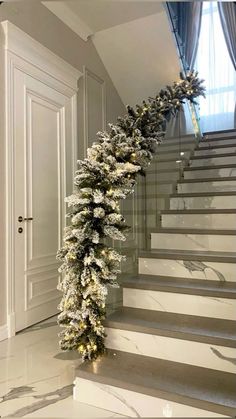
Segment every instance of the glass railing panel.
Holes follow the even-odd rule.
[[[171,195],[177,193],[177,182],[183,178],[184,168],[188,166],[195,147],[197,146],[198,138],[194,129],[191,109],[186,103],[181,114],[181,119],[177,114],[167,126],[167,131],[162,143],[158,146],[156,154],[146,171],[146,175],[142,182],[143,193],[145,197],[144,201],[141,205],[144,212],[143,217],[143,237],[143,241],[146,250],[150,248],[150,233],[162,227],[161,220],[161,211],[170,209],[170,199]]]
[[[172,32],[179,58],[182,73],[185,77],[189,72],[188,64],[186,63],[184,53],[184,46],[179,36],[177,28],[177,17],[176,6],[177,2],[166,2],[165,4],[167,15],[169,20],[170,26]],[[192,123],[195,134],[198,140],[202,138],[202,136],[198,106],[190,102],[186,104],[189,108],[190,114],[192,119]]]

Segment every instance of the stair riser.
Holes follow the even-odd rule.
[[[156,170],[173,169],[178,169],[187,165],[187,161],[184,161],[184,160],[179,163],[178,164],[175,160],[171,160],[169,161],[158,161],[156,165]],[[153,171],[153,166],[152,169]]]
[[[184,179],[194,179],[198,180],[200,178],[214,178],[229,177],[236,176],[236,168],[232,167],[233,168],[229,167],[230,168],[225,168],[217,169],[217,168],[201,170],[202,169],[190,171],[184,171]]]
[[[139,258],[139,273],[142,274],[166,276],[173,276],[179,278],[189,278],[205,280],[209,280],[218,281],[223,283],[225,281],[236,282],[236,262],[234,263],[219,262],[182,260],[167,259],[147,258]]]
[[[226,417],[214,412],[207,411],[193,407],[159,398],[127,389],[118,387],[105,383],[105,384],[90,380],[78,377],[74,382],[73,399],[77,401],[104,409],[104,405],[107,411],[111,411],[111,417],[114,412],[120,415],[130,417],[151,417],[155,418],[160,417],[184,417],[188,418],[193,417],[205,418],[220,417]]]
[[[154,161],[157,161],[157,163],[163,160],[176,159],[176,160],[180,158],[180,159],[184,157],[185,159],[189,159],[192,153],[192,151],[188,151],[186,150],[182,151],[176,150],[178,151],[168,152],[170,153],[164,152],[162,152],[158,154],[158,151],[156,157],[155,156]]]
[[[211,192],[228,192],[232,191],[235,192],[236,190],[236,181],[230,180],[226,181],[217,181],[189,183],[181,183],[177,185],[177,191],[180,193],[192,193]]]
[[[193,234],[171,233],[151,233],[151,249],[163,249],[188,250],[221,251],[230,252],[236,248],[236,235],[198,234]]]
[[[205,140],[210,139],[214,140],[215,139],[219,138],[223,138],[223,140],[231,138],[236,138],[236,130],[234,130],[232,131],[224,132],[220,131],[216,133],[216,132],[209,133],[204,135]]]
[[[231,145],[232,144],[233,146],[236,145],[236,138],[227,138],[229,139],[219,140],[213,141],[215,140],[209,141],[205,140],[200,142],[199,144],[199,148],[204,147],[208,147],[215,148],[213,147],[217,146]]]
[[[236,209],[236,196],[208,196],[210,197],[204,196],[198,196],[196,197],[174,197],[170,199],[170,209],[207,209],[211,208],[214,209]]]
[[[194,135],[188,135],[184,137],[166,138],[163,141],[163,143],[170,145],[179,145],[179,143],[181,143],[183,147],[184,146],[190,143],[196,144],[197,142],[197,141]]]
[[[221,154],[236,153],[236,145],[232,145],[232,147],[213,148],[212,149],[202,150],[195,150],[194,155],[195,156],[201,156],[210,155],[215,156],[213,155]]]
[[[153,182],[171,181],[175,181],[179,180],[180,176],[180,175],[179,171],[175,172],[163,172],[157,173],[159,172],[153,173],[148,173],[146,177],[146,183]],[[235,172],[236,174],[236,170],[235,168]]]
[[[175,183],[160,184],[156,183],[157,184],[151,183],[147,183],[146,186],[146,195],[163,194],[172,194],[176,190],[176,186]]]
[[[123,288],[123,305],[127,307],[139,308],[151,310],[191,315],[230,320],[236,320],[236,312],[235,308],[236,302],[234,299],[184,294],[149,290],[129,288]]]
[[[236,363],[235,365],[228,361],[224,360],[217,356],[217,354],[230,358],[235,358],[236,349],[232,348],[187,340],[138,332],[127,330],[112,328],[106,328],[107,337],[106,340],[106,346],[111,349],[138,354],[161,359],[209,368],[227,372],[236,373]]]
[[[236,229],[236,214],[227,214],[221,213],[223,214],[162,214],[162,220],[161,224],[163,228],[187,228],[210,229]]]
[[[197,144],[196,142],[188,143],[187,142],[183,143],[180,140],[179,142],[174,144],[170,144],[164,141],[163,140],[163,144],[161,144],[158,148],[158,153],[163,153],[172,151],[175,152],[179,152],[180,150],[193,151]],[[235,142],[236,144],[236,139]]]
[[[215,157],[209,158],[195,159],[190,161],[189,166],[192,167],[200,167],[209,166],[214,165],[212,166],[231,164],[235,164],[236,158],[236,156],[225,156],[223,157]]]
[[[146,201],[147,214],[150,211],[155,211],[160,210],[169,209],[169,196],[167,193],[166,197],[161,197],[151,198],[147,196]],[[138,197],[139,202],[138,205],[142,205],[143,208],[145,202],[144,200],[144,197]]]

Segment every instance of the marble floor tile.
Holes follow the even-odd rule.
[[[104,409],[93,407],[80,402],[76,402],[72,399],[73,383],[75,376],[75,369],[81,362],[78,352],[62,352],[58,345],[58,336],[59,328],[56,322],[56,318],[52,318],[25,330],[10,339],[0,342],[0,417],[42,417],[63,418],[67,417],[88,418],[117,417],[115,413],[106,410],[104,405]]]

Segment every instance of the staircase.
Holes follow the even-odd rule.
[[[108,355],[94,362],[82,364],[77,370],[74,391],[74,399],[126,416],[135,417],[207,417],[236,416],[236,222],[236,132],[209,134],[195,149],[193,139],[186,140],[184,154],[181,159],[183,177],[178,181],[180,170],[176,162],[177,144],[167,139],[158,157],[158,168],[156,172],[150,170],[148,175],[150,191],[148,207],[152,213],[157,207],[153,203],[158,192],[153,193],[153,186],[160,188],[163,173],[170,173],[169,188],[165,179],[159,199],[161,212],[161,224],[151,228],[150,249],[139,253],[139,274],[125,277],[123,281],[123,307],[112,313],[106,321]],[[156,177],[160,183],[156,185]]]

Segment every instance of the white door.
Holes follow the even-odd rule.
[[[65,84],[67,66],[64,68],[60,61],[56,61],[55,69],[57,77],[53,78],[52,70],[55,57],[37,43],[36,48],[32,39],[27,36],[26,43],[33,42],[35,53],[43,59],[44,51],[49,57],[50,69],[45,61],[45,71],[41,68],[19,58],[10,51],[7,60],[9,66],[7,86],[9,101],[11,105],[8,116],[10,130],[8,141],[12,143],[11,151],[13,168],[8,172],[12,174],[12,253],[13,277],[12,294],[15,323],[15,331],[21,330],[57,313],[57,307],[62,294],[57,290],[58,278],[58,263],[56,259],[57,249],[61,246],[66,210],[64,202],[65,196],[71,193],[73,186],[73,171],[75,167],[76,117],[76,89],[72,89]],[[58,81],[59,66],[63,67],[63,83]],[[68,64],[71,76],[72,70]],[[29,48],[30,53],[34,50]]]
[[[56,289],[58,280],[56,257],[56,252],[60,244],[64,213],[62,205],[64,169],[62,160],[63,156],[63,128],[60,119],[65,103],[65,98],[45,85],[20,71],[15,71],[15,78],[16,91],[14,108],[16,133],[15,138],[15,215],[15,299],[16,331],[21,329],[56,313],[59,299],[59,293]]]

